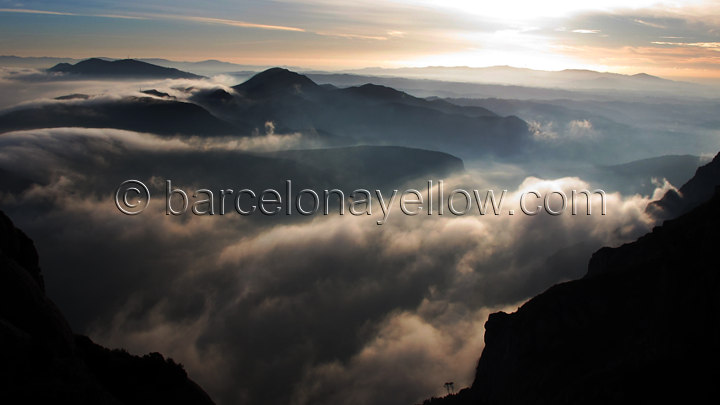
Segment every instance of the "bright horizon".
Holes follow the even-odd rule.
[[[509,66],[551,71],[581,69],[626,74],[646,73],[670,79],[720,79],[720,1],[686,1],[660,2],[649,0],[595,2],[585,1],[553,1],[542,3],[514,0],[492,5],[460,0],[421,0],[367,1],[360,4],[338,4],[324,0],[286,0],[267,2],[218,1],[200,8],[187,1],[174,2],[172,13],[158,1],[128,1],[120,5],[104,2],[77,1],[70,5],[60,5],[44,0],[20,3],[0,0],[0,54],[27,57],[64,57],[81,59],[100,56],[115,58],[161,58],[177,61],[199,61],[212,59],[247,65],[290,66],[322,70],[343,70],[373,67],[391,68],[436,66],[469,67]]]

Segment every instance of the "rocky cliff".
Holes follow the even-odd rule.
[[[649,213],[660,219],[667,219],[674,218],[680,215],[688,212],[711,198],[714,192],[716,186],[720,186],[720,154],[719,152],[711,162],[697,169],[695,175],[677,191],[673,190],[669,190],[661,199],[650,204],[647,209]]]
[[[592,255],[586,277],[557,285],[529,301],[512,314],[502,312],[491,315],[486,324],[485,347],[479,361],[473,386],[455,395],[427,400],[424,404],[557,404],[634,403],[706,403],[718,400],[720,388],[713,374],[720,358],[720,267],[717,254],[720,243],[720,190],[715,189],[711,199],[676,219],[667,221],[636,241],[617,248],[604,248]],[[686,185],[686,196],[702,196],[700,184],[710,184],[720,179],[714,168],[720,161],[717,156],[712,163],[698,171],[698,175]]]
[[[33,243],[24,233],[16,228],[5,214],[0,211],[0,403],[14,403],[133,404],[213,404],[212,400],[202,389],[189,379],[183,367],[155,352],[141,357],[131,355],[124,351],[103,348],[84,336],[74,335],[64,317],[45,293],[42,275],[38,262],[38,256]]]

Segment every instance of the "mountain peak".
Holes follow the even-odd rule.
[[[631,76],[632,78],[646,80],[658,81],[662,81],[666,80],[659,77],[655,76],[645,73],[639,73]]]
[[[385,100],[389,101],[403,99],[409,96],[406,93],[387,86],[372,84],[368,83],[360,86],[352,87],[346,89],[343,91],[353,94],[365,97]]]
[[[126,59],[109,61],[98,58],[91,58],[79,62],[74,65],[66,63],[60,63],[47,70],[53,73],[61,73],[77,75],[113,77],[159,78],[164,78],[177,79],[181,78],[190,79],[198,79],[203,77],[187,72],[181,71],[177,69],[163,67],[133,59]]]
[[[265,97],[279,93],[288,92],[296,94],[316,90],[320,88],[318,85],[306,76],[289,70],[285,68],[275,67],[266,70],[255,75],[245,82],[234,87],[239,93],[249,95]]]

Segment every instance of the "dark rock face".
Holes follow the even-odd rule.
[[[689,211],[711,198],[716,187],[720,186],[720,152],[711,162],[697,169],[695,176],[679,189],[679,193],[673,190],[668,191],[662,199],[653,203],[648,206],[647,211],[658,218],[665,219],[673,218]]]
[[[16,228],[5,214],[0,211],[0,403],[142,404],[174,403],[179,404],[213,404],[211,400],[203,390],[189,379],[181,366],[157,353],[139,357],[120,350],[109,350],[93,343],[89,338],[73,334],[65,319],[45,293],[37,253],[31,240],[21,231]]]
[[[683,216],[666,222],[635,242],[616,248],[603,248],[592,256],[587,275],[582,279],[557,285],[529,301],[512,314],[500,313],[492,314],[486,323],[485,348],[480,359],[472,387],[447,397],[428,400],[426,404],[571,404],[620,403],[707,403],[717,400],[720,390],[713,371],[720,359],[720,268],[717,263],[717,247],[720,240],[720,189],[710,199]],[[695,186],[720,177],[706,166],[686,185],[687,195],[698,196]]]

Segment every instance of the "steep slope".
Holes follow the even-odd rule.
[[[525,150],[532,139],[526,123],[515,116],[501,117],[483,108],[457,106],[442,100],[424,100],[384,86],[370,85],[340,89],[328,86],[319,86],[305,76],[280,68],[273,68],[258,74],[244,83],[234,87],[238,97],[236,114],[260,129],[268,121],[273,122],[280,132],[301,131],[323,131],[364,143],[374,143],[427,148],[458,154],[467,154],[471,151],[478,154],[512,154]]]
[[[0,112],[0,133],[18,130],[65,127],[112,128],[171,135],[176,134],[201,135],[248,134],[250,129],[229,123],[214,116],[203,108],[195,104],[167,99],[161,99],[150,97],[127,97],[119,100],[93,100],[39,104],[31,107]]]
[[[720,273],[717,266],[717,246],[720,239],[720,189],[715,189],[712,199],[680,217],[666,222],[635,242],[616,248],[604,248],[592,255],[585,278],[557,285],[529,301],[512,314],[502,312],[491,315],[486,323],[485,344],[472,387],[445,398],[428,400],[426,404],[566,404],[675,402],[680,403],[706,403],[718,398],[720,390],[708,369],[714,368],[720,358]],[[690,183],[699,184],[712,171],[706,165]]]
[[[656,186],[652,183],[652,179],[667,179],[672,185],[681,185],[691,179],[701,163],[701,158],[697,156],[687,155],[668,155],[639,160],[617,165],[605,166],[599,167],[599,172],[607,178],[614,178],[621,179],[622,183],[635,185],[635,190],[640,190],[645,195],[650,195]],[[629,187],[620,190],[625,194],[631,194],[627,191]]]
[[[141,357],[133,356],[123,351],[105,349],[83,336],[75,336],[60,312],[45,294],[37,253],[31,240],[21,231],[16,228],[4,213],[0,212],[0,398],[8,403],[138,404],[176,403],[185,404],[212,404],[212,401],[202,389],[190,380],[182,367],[156,353]]]
[[[533,139],[526,123],[515,116],[502,117],[484,108],[473,106],[459,106],[446,101],[421,99],[388,87],[367,84],[359,87],[340,89],[330,86],[319,86],[307,77],[281,68],[272,68],[256,75],[231,90],[220,88],[201,90],[190,87],[186,89],[190,95],[189,102],[176,101],[160,91],[145,90],[146,94],[154,97],[127,97],[120,99],[102,99],[76,94],[58,98],[56,102],[20,106],[0,112],[0,132],[53,127],[115,128],[166,134],[213,135],[256,135],[265,133],[268,122],[277,134],[301,133],[321,141],[323,145],[345,145],[368,144],[402,146],[432,149],[467,157],[520,154],[528,151]]]
[[[472,106],[467,107],[457,105],[442,99],[435,99],[431,100],[414,97],[401,91],[386,86],[371,84],[363,84],[363,85],[340,90],[341,92],[370,101],[375,101],[401,103],[405,103],[413,106],[436,109],[449,114],[457,114],[472,117],[499,117],[497,114],[485,108]]]
[[[245,82],[234,87],[237,92],[247,97],[255,99],[266,98],[281,95],[311,93],[319,90],[320,87],[311,80],[305,76],[285,69],[276,67],[264,71],[255,75]]]
[[[95,58],[84,60],[73,65],[68,63],[60,63],[47,70],[51,73],[61,73],[73,76],[120,78],[143,78],[166,79],[199,79],[203,77],[201,76],[186,72],[173,68],[164,67],[132,59],[128,59],[111,61]]]
[[[668,191],[661,200],[654,202],[648,206],[647,211],[658,218],[665,219],[674,217],[687,212],[709,199],[713,194],[715,187],[720,186],[720,152],[711,162],[697,169],[694,177],[686,183],[679,189],[679,193],[673,190]]]

